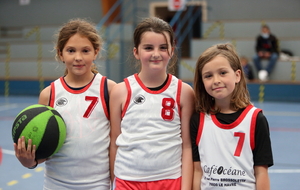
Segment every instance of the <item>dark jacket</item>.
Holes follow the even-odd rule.
[[[260,35],[257,37],[256,42],[256,52],[263,51],[267,51],[272,53],[274,52],[279,53],[278,45],[278,41],[276,37],[274,35],[270,34],[269,38],[264,38]]]
[[[248,64],[244,66],[243,65],[243,70],[246,78],[249,80],[253,80],[254,78],[252,67]]]

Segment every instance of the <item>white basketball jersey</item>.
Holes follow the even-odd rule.
[[[166,85],[158,91],[150,91],[142,82],[136,74],[129,77],[124,80],[128,91],[126,103],[122,113],[121,132],[116,141],[118,148],[115,163],[115,176],[123,180],[144,181],[153,181],[165,179],[175,179],[181,176],[181,165],[182,145],[181,132],[180,109],[180,95],[182,82],[170,74]]]
[[[108,117],[108,113],[104,99],[104,86],[105,78],[97,73],[92,82],[81,90],[73,90],[68,87],[62,77],[51,83],[51,93],[50,106],[55,108],[62,116],[66,124],[67,130],[67,136],[65,142],[60,150],[48,160],[44,163],[46,164],[44,189],[49,189],[54,190],[61,189],[108,190],[110,187],[109,166],[108,149],[110,140],[109,135],[110,130]]]
[[[246,189],[251,190],[255,189],[255,183],[253,155],[252,151],[255,145],[254,140],[256,121],[257,114],[261,110],[249,105],[242,113],[237,120],[230,124],[221,124],[217,119],[215,115],[209,115],[202,113],[200,115],[200,120],[199,129],[197,137],[197,141],[201,163],[201,167],[203,171],[203,176],[201,182],[201,189],[205,190],[214,189],[212,190],[219,189],[237,190]]]

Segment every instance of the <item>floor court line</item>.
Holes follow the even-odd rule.
[[[19,107],[19,105],[17,104],[9,104],[5,105],[1,105],[0,107],[0,111],[5,111]]]
[[[266,115],[275,116],[289,116],[298,117],[300,116],[300,112],[287,112],[277,111],[279,112],[275,111],[264,111],[262,112]]]
[[[11,155],[15,155],[15,152],[11,150],[3,149],[2,150],[3,155],[4,154]]]
[[[287,173],[291,174],[289,173],[300,173],[300,169],[269,169],[268,172],[271,173],[279,173],[280,174]]]
[[[270,131],[274,131],[289,132],[300,132],[300,129],[298,128],[292,128],[284,127],[280,128],[276,127],[272,127],[271,126]]]

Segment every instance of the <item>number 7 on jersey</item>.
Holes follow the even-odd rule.
[[[235,131],[234,136],[239,138],[238,141],[236,149],[234,155],[235,156],[239,157],[241,153],[243,146],[245,138],[245,133],[237,132],[236,133]]]

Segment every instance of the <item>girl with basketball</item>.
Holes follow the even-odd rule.
[[[273,166],[273,161],[268,123],[261,110],[253,106],[250,101],[249,93],[247,89],[246,82],[238,56],[231,44],[219,44],[211,47],[204,51],[198,59],[195,70],[194,84],[194,88],[196,99],[196,112],[191,119],[191,138],[193,150],[194,170],[193,190],[223,189],[250,189],[265,190],[270,189],[268,173],[268,167]]]
[[[176,62],[174,36],[172,29],[168,23],[156,17],[147,18],[138,24],[134,32],[134,42],[133,55],[139,62],[141,67],[139,72],[124,79],[124,82],[119,83],[113,88],[110,101],[111,121],[111,133],[110,156],[111,178],[114,180],[115,190],[128,189],[155,189],[190,190],[192,186],[192,156],[189,129],[189,120],[193,112],[194,96],[192,88],[188,85],[167,72],[167,67],[172,68]]]
[[[45,162],[45,174],[44,189],[97,189],[107,190],[110,188],[109,159],[109,144],[110,140],[109,136],[110,128],[108,106],[108,97],[115,82],[108,79],[97,72],[94,62],[98,55],[102,45],[102,40],[93,24],[83,19],[74,19],[66,24],[60,29],[56,46],[56,57],[65,64],[66,68],[65,75],[53,82],[40,93],[39,104],[49,105],[54,108],[61,114],[65,121],[67,128],[67,136],[64,144],[58,152],[51,157],[44,160],[35,161],[35,145],[31,146],[31,140],[29,140],[27,150],[25,146],[24,137],[18,140],[18,144],[14,144],[16,155],[20,162],[26,167],[34,167],[39,163]]]

